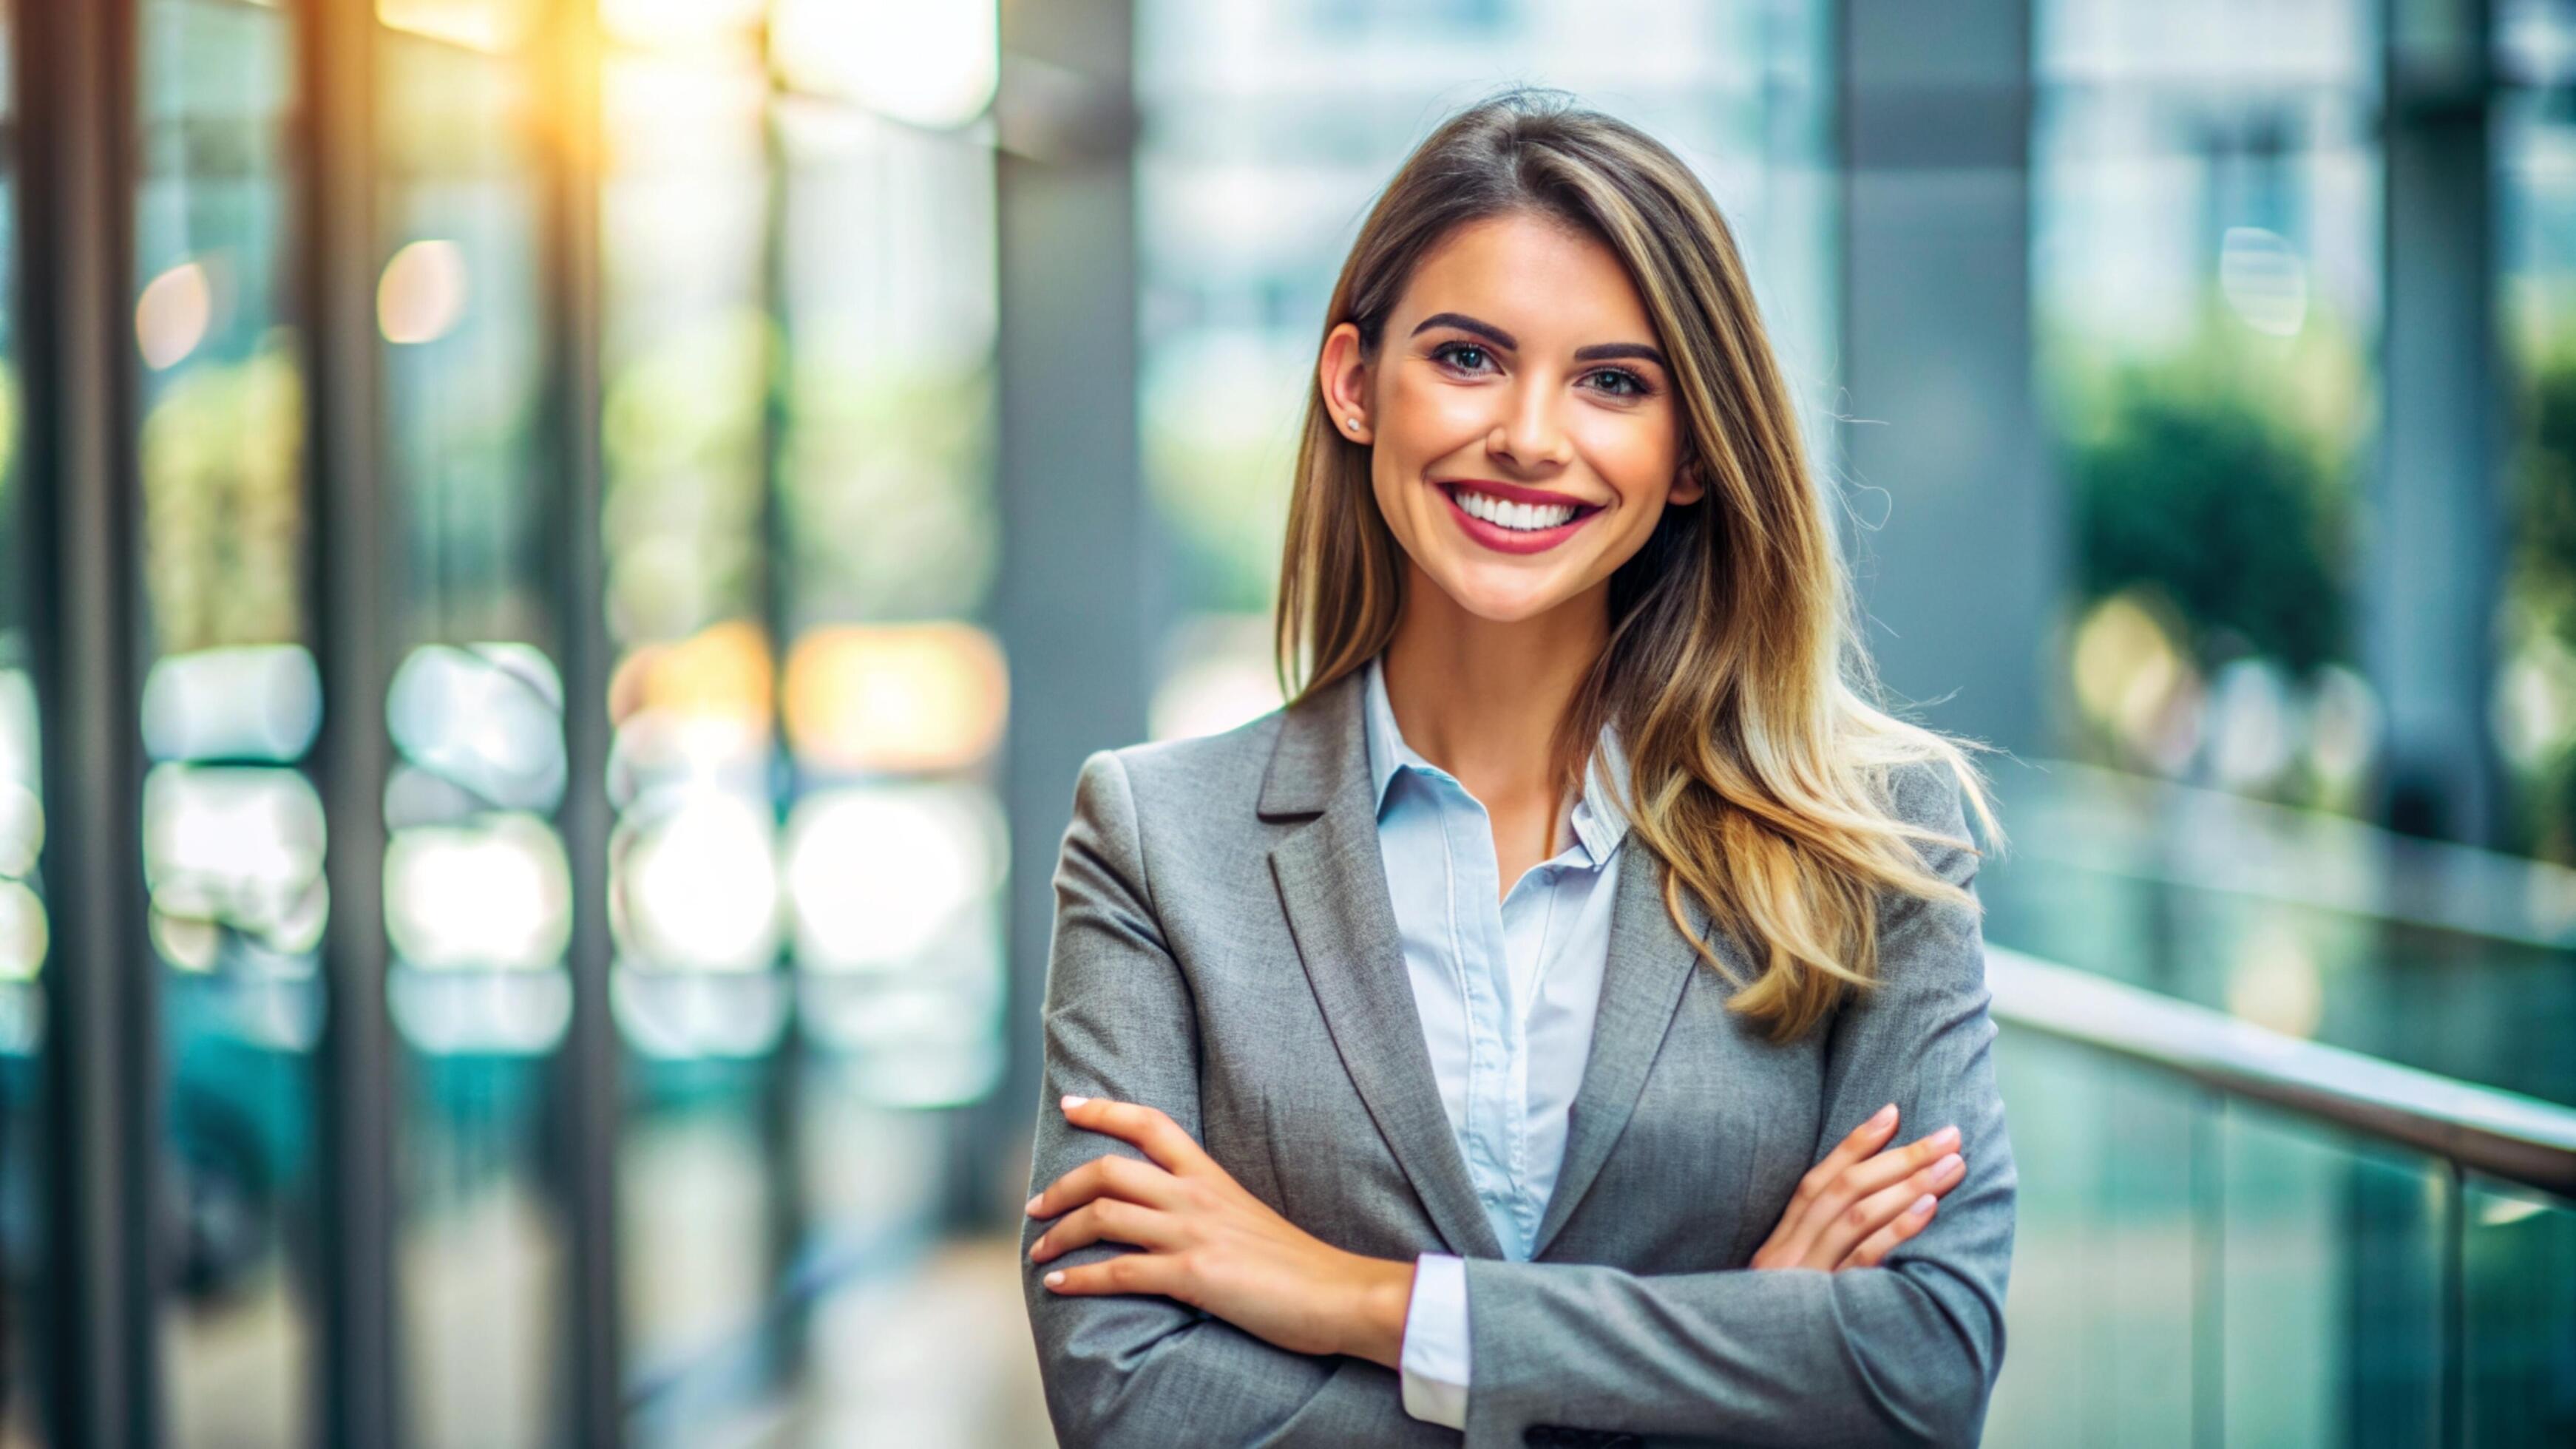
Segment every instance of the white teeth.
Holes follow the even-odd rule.
[[[1570,521],[1578,511],[1571,505],[1542,506],[1523,503],[1510,503],[1460,488],[1454,495],[1463,511],[1497,526],[1518,531],[1532,531],[1560,526]]]

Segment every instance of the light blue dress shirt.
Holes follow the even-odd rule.
[[[1559,830],[1557,853],[1529,869],[1503,894],[1489,814],[1461,782],[1405,745],[1389,705],[1379,656],[1366,666],[1366,742],[1376,799],[1381,853],[1414,998],[1446,1112],[1483,1209],[1509,1259],[1526,1261],[1561,1168],[1569,1112],[1586,1068],[1607,954],[1611,911],[1627,822],[1603,776],[1625,789],[1627,764],[1614,732],[1605,727],[1581,793]],[[1420,1255],[1400,1356],[1404,1408],[1415,1417],[1463,1429],[1471,1371],[1464,1267],[1455,1255]]]

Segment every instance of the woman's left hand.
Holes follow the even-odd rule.
[[[1281,1348],[1307,1354],[1348,1354],[1397,1367],[1414,1263],[1367,1258],[1335,1248],[1302,1231],[1243,1188],[1165,1113],[1143,1105],[1067,1096],[1062,1103],[1069,1124],[1132,1142],[1152,1161],[1105,1154],[1061,1175],[1026,1206],[1030,1217],[1059,1219],[1031,1246],[1030,1259],[1041,1264],[1080,1246],[1105,1241],[1130,1244],[1141,1250],[1047,1273],[1043,1281],[1057,1294],[1155,1293],[1201,1308]]]

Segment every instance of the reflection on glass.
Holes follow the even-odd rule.
[[[386,262],[377,287],[378,328],[388,343],[419,344],[437,341],[455,327],[465,309],[468,281],[464,252],[453,240],[432,239],[409,242]]]
[[[873,1100],[910,1105],[940,1105],[973,1099],[985,1091],[1001,1069],[1000,1044],[992,1029],[1005,983],[1000,952],[1006,843],[996,800],[981,786],[936,782],[817,790],[801,799],[787,829],[788,869],[807,1029],[814,1037],[847,1055],[860,1088]]]
[[[2019,1172],[2011,1310],[2015,1340],[1990,1410],[1986,1438],[1999,1443],[2073,1443],[2133,1433],[2141,1442],[2190,1442],[2196,1335],[2193,1121],[2204,1105],[2169,1080],[2124,1069],[2048,1039],[2007,1032],[1997,1043],[1996,1066]]]
[[[788,737],[801,767],[814,772],[941,772],[968,768],[997,748],[1007,715],[1007,669],[996,640],[979,629],[953,621],[909,624],[816,626],[801,636],[789,658],[782,703]]]
[[[2553,82],[2554,89],[2515,90],[2498,97],[2496,129],[2501,320],[2513,384],[2513,446],[2507,476],[2508,533],[2514,543],[2498,623],[2499,665],[2491,714],[2514,794],[2509,826],[2515,846],[2560,864],[2576,866],[2576,124],[2565,103],[2576,74],[2576,16],[2561,8],[2528,3],[2508,7],[2502,37],[2518,56],[2522,79]]]
[[[930,128],[954,128],[976,119],[993,100],[999,80],[998,6],[990,0],[924,6],[901,0],[775,0],[771,22],[773,62],[784,84],[793,91],[843,99],[903,122]]]
[[[614,0],[601,8],[605,139],[602,376],[604,614],[617,661],[606,691],[611,723],[609,917],[614,946],[609,1007],[627,1050],[618,1183],[623,1324],[636,1443],[697,1444],[768,1389],[768,1373],[740,1371],[759,1360],[795,1241],[793,1148],[778,1130],[789,1066],[779,1059],[792,1005],[778,961],[783,929],[777,868],[775,684],[767,468],[771,381],[780,340],[764,306],[770,196],[759,0],[694,5]]]
[[[2005,818],[2014,822],[2015,847],[1978,877],[1988,940],[2228,1012],[2245,1020],[2454,1078],[2576,1105],[2576,1057],[2564,1045],[2576,1031],[2576,978],[2564,966],[2576,937],[2576,869],[2408,837],[2341,816],[2069,762],[2003,776]]]
[[[2297,804],[2352,810],[2369,784],[2380,714],[2376,693],[2357,670],[2353,567],[2361,475],[2372,438],[2371,369],[2381,302],[2375,27],[2370,7],[2347,0],[2310,0],[2261,12],[2195,4],[2185,25],[2109,0],[2046,0],[2034,8],[2033,241],[2034,334],[2075,521],[2067,672],[2076,709],[2074,750],[2087,758]]]
[[[1708,182],[1744,249],[1765,316],[1795,377],[1829,377],[1834,342],[1829,5],[1802,0],[1630,10],[1613,26],[1579,0],[1390,7],[1147,0],[1137,6],[1137,92],[1145,123],[1138,156],[1142,444],[1150,499],[1172,535],[1178,614],[1165,643],[1150,722],[1157,737],[1218,731],[1276,707],[1281,698],[1267,631],[1292,467],[1330,288],[1354,219],[1435,119],[1509,80],[1559,87],[1667,138]]]
[[[969,1101],[987,1091],[998,1067],[1001,965],[991,769],[1008,709],[999,646],[976,624],[998,554],[989,460],[994,312],[991,154],[969,136],[940,133],[981,114],[999,73],[993,8],[735,3],[694,7],[616,0],[604,7],[608,152],[604,402],[606,617],[619,654],[609,691],[614,1016],[630,1049],[621,1215],[639,1440],[684,1443],[798,1366],[793,1338],[769,1307],[793,1273],[914,1212],[937,1176],[932,1137],[886,1129],[888,1109]],[[889,843],[852,834],[867,824],[913,828],[908,896],[872,877]]]
[[[2464,1300],[2466,1327],[2463,1370],[2469,1404],[2469,1441],[2480,1443],[2564,1443],[2576,1437],[2576,1386],[2571,1386],[2570,1355],[2576,1352],[2576,1295],[2567,1290],[2576,1280],[2576,1203],[2472,1176],[2465,1187]]]
[[[2576,1419],[2563,1377],[2576,1311],[2567,1291],[2576,1217],[2567,1201],[2470,1177],[2460,1184],[2451,1164],[2260,1105],[2228,1101],[2171,1075],[2008,1025],[1995,1055],[2020,1174],[2011,1311],[2015,1338],[1985,1424],[1989,1442],[2047,1444],[2098,1442],[2320,1444],[2440,1440],[2448,1296],[2457,1291],[2466,1332],[2456,1344],[2470,1442],[2557,1443]]]
[[[376,17],[388,29],[439,42],[449,46],[499,55],[512,53],[532,34],[537,10],[529,0],[375,0]]]
[[[375,100],[382,166],[374,320],[381,340],[386,499],[400,542],[395,670],[384,706],[395,756],[384,799],[388,1011],[403,1045],[396,1328],[408,1434],[421,1445],[531,1446],[555,1441],[564,1391],[564,1225],[547,1174],[550,1059],[570,1019],[568,857],[553,818],[565,791],[564,704],[545,530],[558,482],[546,444],[546,363],[539,275],[546,86],[530,47],[538,10],[525,0],[379,0]]]
[[[294,44],[284,12],[203,0],[147,0],[138,14],[143,171],[136,196],[132,323],[139,372],[140,570],[147,610],[141,733],[152,761],[141,796],[147,939],[160,963],[167,1141],[179,1234],[164,1325],[173,1437],[179,1443],[270,1442],[302,1438],[310,1390],[313,1293],[295,1281],[288,1227],[311,1221],[315,1116],[310,1057],[324,1010],[318,952],[328,910],[321,803],[304,769],[323,708],[304,601],[309,543],[303,480],[304,389],[286,319],[286,238],[293,192],[285,149]]]
[[[919,1238],[938,1199],[949,1116],[921,1111],[985,1097],[999,1073],[1004,972],[995,768],[1008,711],[1005,661],[981,619],[999,555],[994,478],[995,166],[975,121],[997,75],[992,7],[775,4],[765,37],[748,5],[686,12],[648,0],[611,5],[611,218],[607,370],[609,620],[622,648],[609,706],[618,724],[610,787],[620,813],[613,886],[620,955],[614,1006],[633,1055],[621,1174],[638,1442],[692,1444],[753,1401],[850,1367],[807,1349],[805,1310],[775,1311],[788,1285],[818,1286]]]
[[[776,955],[778,886],[773,861],[774,825],[767,807],[722,790],[669,790],[659,801],[628,815],[617,861],[621,885],[616,896],[622,949],[666,967],[704,971],[766,970]]]
[[[992,154],[969,139],[781,104],[787,179],[780,306],[789,345],[787,417],[779,464],[780,513],[790,544],[782,605],[791,638],[781,707],[799,778],[783,841],[802,1028],[823,1072],[815,1100],[907,1107],[974,1101],[998,1080],[1003,973],[998,799],[992,772],[1007,719],[1007,672],[998,641],[979,626],[999,545],[990,456],[995,312]],[[896,270],[917,281],[898,294],[868,280]]]
[[[37,1169],[37,1107],[44,1029],[40,981],[51,933],[36,864],[44,830],[35,691],[29,669],[23,497],[18,460],[21,411],[11,308],[0,308],[0,1161],[10,1165],[0,1175],[0,1307],[12,1322],[32,1322],[37,1306],[27,1291],[44,1256],[37,1218],[43,1185]],[[31,1394],[20,1392],[0,1410],[0,1443],[34,1443],[39,1439]],[[12,1334],[0,1348],[0,1369],[14,1385],[35,1381],[25,1334]],[[15,155],[0,154],[0,237],[16,235]],[[6,74],[13,57],[9,8],[0,6],[0,74]],[[0,289],[18,286],[15,247],[0,243]],[[9,83],[0,82],[0,123],[16,134]]]
[[[2494,0],[2493,13],[2498,67],[2506,79],[2518,86],[2565,88],[2576,81],[2576,16],[2562,0]]]
[[[2224,1337],[2224,1442],[2276,1444],[2439,1441],[2440,1301],[2443,1246],[2454,1208],[2447,1200],[2448,1165],[2398,1149],[2378,1149],[2257,1110],[2230,1109],[2220,1130],[2223,1218],[2215,1227],[2221,1263],[2218,1288]]]

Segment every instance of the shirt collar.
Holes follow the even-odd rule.
[[[1630,779],[1628,763],[1614,726],[1606,722],[1598,738],[1598,751],[1587,764],[1585,787],[1572,812],[1572,827],[1594,866],[1602,865],[1624,837],[1629,823],[1618,802]],[[1373,808],[1382,816],[1390,785],[1399,770],[1410,769],[1453,779],[1406,744],[1395,721],[1383,679],[1381,654],[1372,656],[1366,667],[1364,716],[1367,754],[1371,772]]]

